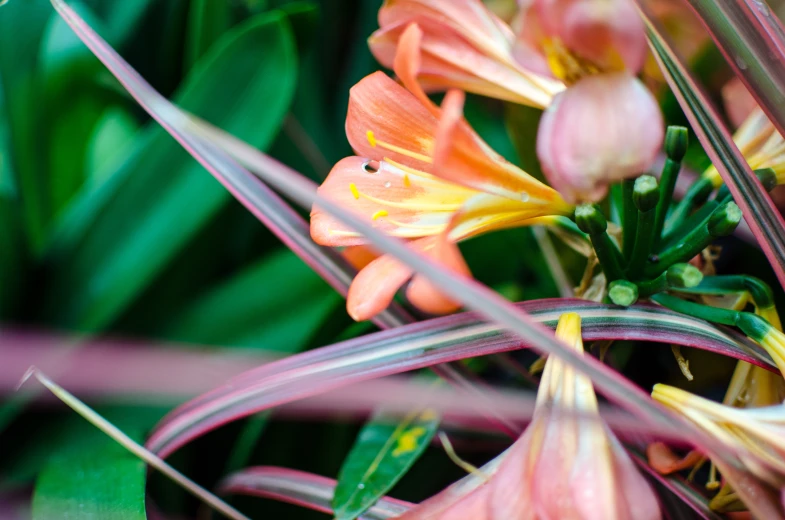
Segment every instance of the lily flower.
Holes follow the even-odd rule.
[[[549,182],[571,202],[597,201],[605,195],[609,183],[640,174],[652,164],[664,139],[664,122],[656,100],[646,87],[635,76],[644,65],[648,50],[643,24],[632,0],[534,0],[522,6],[518,26],[518,38],[543,52],[553,75],[566,83],[569,88],[556,96],[541,119],[537,139],[537,153]]]
[[[379,14],[380,29],[369,38],[370,49],[381,63],[389,67],[400,59],[402,35],[411,24],[418,24],[423,34],[418,58],[423,64],[416,77],[427,90],[445,90],[452,88],[547,109],[539,127],[537,152],[548,180],[569,202],[596,201],[606,194],[608,183],[639,174],[652,164],[664,138],[664,124],[656,100],[634,75],[643,65],[647,51],[642,22],[630,0],[538,0],[523,3],[516,23],[517,37],[509,26],[495,16],[478,0],[386,0]]]
[[[572,209],[557,192],[508,162],[490,148],[471,128],[462,116],[463,94],[457,90],[449,92],[440,108],[432,103],[416,82],[418,60],[411,58],[398,60],[395,68],[406,89],[380,71],[367,76],[351,89],[346,126],[347,138],[358,155],[338,161],[319,189],[320,193],[348,207],[386,233],[412,241],[412,247],[438,260],[450,269],[468,275],[469,271],[456,246],[457,242],[491,230],[549,222],[547,216],[570,214]],[[384,255],[369,263],[352,282],[347,299],[347,310],[355,320],[368,319],[384,309],[398,290],[414,273],[391,256]],[[330,246],[354,246],[368,243],[365,238],[316,206],[311,212],[311,235],[317,243]],[[406,293],[412,303],[427,312],[442,313],[457,309],[457,304],[440,295],[425,279],[415,276]],[[412,24],[402,37],[402,48],[417,54],[421,33],[418,26]]]
[[[778,488],[785,485],[785,405],[781,404],[756,408],[737,408],[714,402],[681,389],[662,384],[656,384],[651,396],[662,404],[678,412],[737,454],[743,465],[753,474],[762,480]]]
[[[379,62],[389,68],[393,68],[400,37],[409,25],[416,23],[423,32],[420,57],[422,66],[418,78],[424,89],[431,91],[444,91],[453,88],[513,102],[542,108],[550,104],[552,97],[564,88],[562,83],[550,77],[544,58],[540,56],[538,67],[526,69],[516,61],[516,39],[510,27],[478,0],[386,0],[378,13],[379,28],[368,40],[370,50]]]
[[[537,395],[537,406],[531,423],[523,434],[504,455],[496,470],[482,483],[468,490],[454,485],[417,506],[402,516],[401,520],[437,519],[514,520],[544,520],[549,519],[604,520],[608,519],[653,520],[661,517],[656,496],[646,481],[639,473],[618,441],[599,417],[597,400],[590,380],[553,355],[547,360]],[[561,315],[555,335],[568,346],[583,353],[579,316],[573,312]]]

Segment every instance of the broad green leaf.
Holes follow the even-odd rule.
[[[4,434],[7,443],[18,447],[4,455],[0,461],[1,486],[16,486],[30,482],[44,468],[57,460],[64,458],[75,458],[95,447],[111,443],[102,433],[74,414],[69,413],[65,415],[49,415],[46,428],[41,428],[40,423],[35,421],[35,416],[24,416],[18,420],[16,427]],[[156,407],[106,406],[99,408],[100,412],[121,429],[137,434],[148,431],[168,410]]]
[[[85,176],[88,182],[97,184],[106,180],[105,176],[111,174],[111,169],[107,167],[108,162],[115,158],[121,150],[132,142],[139,129],[137,122],[128,112],[115,106],[104,111],[97,123],[87,145],[86,169]]]
[[[43,115],[40,111],[40,91],[36,76],[38,53],[43,30],[52,13],[51,7],[46,0],[11,1],[0,10],[0,78],[6,108],[11,146],[11,159],[16,177],[16,184],[19,189],[24,236],[33,249],[40,247],[44,238],[44,227],[50,213],[46,205],[45,187],[42,181],[42,161],[39,145]]]
[[[323,322],[329,312],[340,304],[341,299],[325,282],[292,253],[288,251],[281,251],[245,270],[207,293],[172,319],[171,324],[164,333],[166,337],[180,341],[254,347],[284,352],[295,352],[301,350]]]
[[[353,520],[361,515],[388,492],[405,474],[429,445],[439,426],[439,416],[434,411],[426,409],[414,411],[402,421],[379,413],[362,428],[355,443],[341,468],[332,502],[334,513],[337,520]]]
[[[99,329],[114,320],[161,272],[176,255],[228,201],[231,196],[156,125],[145,130],[130,147],[124,160],[111,162],[112,172],[105,175],[106,181],[95,186],[87,186],[78,196],[59,226],[53,241],[49,259],[56,267],[45,313],[57,323],[86,330]],[[275,134],[291,99],[295,82],[296,66],[292,36],[284,17],[277,11],[256,16],[224,35],[195,67],[176,96],[179,103],[258,146],[265,147]]]
[[[32,503],[32,520],[51,520],[59,518],[77,518],[81,520],[142,520],[146,518],[145,507],[145,491],[146,469],[144,462],[135,457],[118,445],[106,443],[102,448],[96,449],[94,445],[78,454],[51,462],[37,478]]]
[[[184,54],[184,64],[185,70],[189,70],[194,63],[205,54],[211,45],[225,32],[233,25],[231,3],[224,0],[192,0],[189,7]]]
[[[22,233],[22,228],[19,209],[19,202],[14,174],[12,168],[7,126],[4,107],[2,101],[2,87],[0,83],[0,251],[4,252],[0,256],[0,320],[7,319],[12,303],[17,302],[16,293],[23,277],[21,272],[25,249]]]

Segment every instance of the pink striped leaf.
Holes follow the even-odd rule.
[[[182,405],[164,418],[148,440],[148,448],[165,457],[189,441],[223,424],[262,410],[361,381],[417,369],[443,362],[531,347],[533,342],[520,339],[497,326],[481,322],[476,314],[469,313],[435,319],[361,337],[273,362],[235,377],[222,386]],[[632,340],[671,343],[708,350],[773,369],[773,363],[757,345],[738,334],[656,306],[643,304],[622,308],[575,299],[548,299],[520,303],[516,307],[528,313],[540,324],[553,328],[563,312],[576,312],[581,314],[584,340]]]

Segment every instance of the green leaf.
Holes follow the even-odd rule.
[[[354,446],[345,460],[340,471],[332,503],[336,520],[353,520],[362,514],[389,491],[409,469],[425,450],[438,429],[439,417],[435,412],[427,409],[414,411],[402,421],[386,416],[382,413],[378,414],[363,427]]]
[[[117,152],[132,142],[139,128],[134,118],[125,110],[118,108],[109,108],[103,112],[95,127],[87,145],[86,170],[85,175],[89,182],[98,184],[106,180],[105,176],[111,174],[111,169],[107,167],[107,162],[115,158]]]
[[[328,315],[341,301],[340,297],[317,275],[291,252],[286,250],[279,252],[241,272],[207,293],[171,321],[171,325],[164,333],[165,337],[180,341],[254,347],[285,352],[297,352],[303,348]]]
[[[0,74],[11,143],[11,158],[20,195],[22,220],[25,237],[33,249],[40,247],[44,237],[44,225],[50,213],[46,206],[42,179],[42,164],[39,146],[42,114],[40,110],[39,87],[36,78],[37,61],[40,42],[44,28],[53,11],[47,0],[30,0],[7,3],[0,13]]]
[[[223,0],[192,0],[189,10],[184,53],[184,64],[185,70],[189,70],[198,59],[203,56],[213,43],[232,26],[232,11],[230,2]]]
[[[155,125],[143,131],[127,150],[125,159],[111,162],[112,171],[104,176],[106,181],[85,188],[59,224],[50,246],[49,259],[55,269],[45,314],[59,324],[84,330],[97,330],[112,322],[146,288],[150,285],[168,264],[229,200],[231,196],[159,127]],[[176,96],[176,102],[210,121],[262,148],[268,145],[276,133],[292,98],[297,67],[292,35],[285,18],[277,11],[256,16],[227,33],[196,66]]]
[[[77,518],[81,520],[142,520],[146,518],[145,507],[145,491],[146,469],[145,463],[112,442],[99,449],[92,447],[73,456],[53,461],[44,469],[37,479],[32,504],[32,520],[52,520],[60,518]]]

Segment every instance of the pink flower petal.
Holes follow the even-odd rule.
[[[537,140],[537,152],[548,180],[569,201],[597,201],[606,193],[608,183],[644,173],[653,162],[665,136],[663,118],[655,99],[640,81],[626,73],[592,75],[583,79],[559,95],[545,112],[540,122]]]

